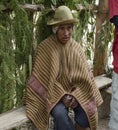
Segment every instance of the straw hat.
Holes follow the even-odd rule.
[[[54,18],[47,22],[47,25],[56,25],[70,23],[77,23],[78,21],[78,20],[74,18],[70,9],[66,6],[62,6],[58,7],[55,11],[55,13]]]

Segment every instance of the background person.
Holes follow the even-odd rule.
[[[114,32],[114,38],[112,51],[113,55],[113,68],[114,66],[113,70],[112,83],[112,97],[110,107],[111,111],[110,116],[110,120],[109,124],[110,130],[118,130],[118,0],[109,0],[110,17],[111,24],[112,23],[113,23],[115,27]]]

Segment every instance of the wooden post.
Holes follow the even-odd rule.
[[[99,0],[98,10],[96,18],[96,29],[95,44],[94,58],[93,62],[94,60],[94,65],[93,70],[94,76],[96,76],[102,74],[107,72],[105,72],[105,68],[107,61],[107,53],[108,47],[105,42],[105,39],[101,39],[103,38],[102,36],[104,35],[105,37],[106,32],[108,35],[107,30],[107,28],[106,28],[108,24],[107,25],[109,18],[109,13],[108,0]]]

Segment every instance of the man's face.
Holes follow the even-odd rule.
[[[63,24],[65,25],[60,25],[57,31],[56,36],[57,34],[57,38],[62,44],[66,44],[70,39],[72,35],[73,29],[73,25],[71,24]]]

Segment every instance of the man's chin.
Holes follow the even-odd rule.
[[[62,44],[66,44],[69,40],[70,39],[65,39],[61,41]]]
[[[63,41],[60,43],[65,44],[69,41]]]

